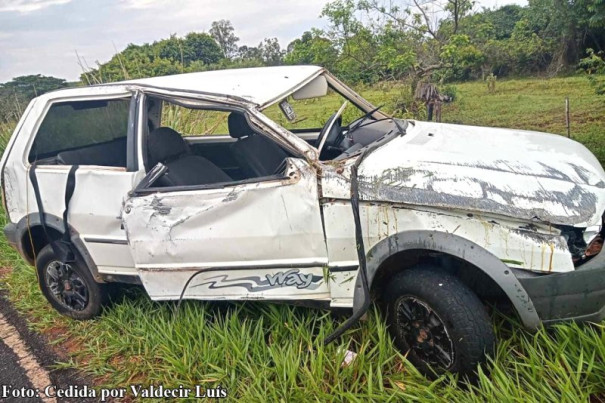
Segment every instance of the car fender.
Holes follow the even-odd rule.
[[[374,278],[381,265],[392,255],[408,250],[425,250],[444,253],[461,259],[480,269],[499,285],[510,300],[518,313],[525,327],[532,329],[539,328],[541,321],[528,294],[510,268],[501,261],[494,255],[477,244],[469,240],[453,234],[426,230],[402,231],[383,239],[373,246],[367,253],[367,276],[370,287]],[[360,276],[358,275],[355,288],[353,309],[355,313],[364,303],[364,294]]]

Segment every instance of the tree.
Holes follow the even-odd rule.
[[[327,38],[322,30],[312,29],[313,30],[304,32],[301,38],[296,39],[289,44],[287,48],[287,53],[284,59],[284,63],[293,65],[298,64],[308,64],[324,66],[332,71],[338,56],[338,52],[331,41]]]
[[[116,54],[106,63],[97,63],[97,68],[86,69],[81,76],[81,81],[87,84],[94,84],[146,77],[160,76],[207,69],[211,65],[219,63],[223,58],[223,53],[218,45],[211,36],[205,33],[197,33],[191,32],[182,39],[173,34],[169,38],[141,45],[129,44],[123,51]]]
[[[527,6],[508,5],[495,9],[474,10],[474,0],[333,0],[326,4],[321,15],[330,22],[327,29],[309,29],[283,49],[276,38],[266,38],[256,46],[238,46],[239,40],[230,21],[226,20],[213,21],[209,33],[190,33],[185,38],[174,35],[150,44],[130,45],[110,60],[86,71],[82,78],[87,84],[200,70],[285,64],[311,64],[325,66],[346,81],[372,83],[383,80],[408,80],[414,89],[416,82],[441,82],[485,77],[494,74],[501,77],[511,74],[522,75],[549,72],[554,74],[563,69],[571,71],[581,59],[589,56],[588,49],[595,49],[594,54],[601,55],[605,48],[605,0],[530,0]]]
[[[255,60],[262,61],[262,51],[257,47],[251,47],[244,45],[238,48],[238,53],[241,60]]]
[[[580,60],[578,65],[579,69],[585,73],[589,81],[594,88],[596,93],[600,95],[605,95],[605,80],[603,77],[605,74],[605,60],[603,52],[596,53],[591,49],[587,49],[588,56]]]
[[[219,46],[226,58],[232,59],[238,55],[238,44],[239,38],[235,34],[234,28],[229,20],[225,20],[221,20],[212,22],[209,33]]]
[[[417,50],[415,48],[415,40],[414,36],[400,30],[389,20],[383,30],[377,34],[377,49],[374,60],[380,70],[379,75],[381,79],[400,79],[412,72],[418,58]]]
[[[219,45],[211,36],[205,33],[196,33],[192,32],[187,34],[184,40],[185,63],[188,64],[194,61],[199,61],[207,65],[218,63],[223,58],[224,54]]]
[[[161,59],[167,59],[177,64],[181,64],[183,69],[195,60],[207,65],[216,63],[223,58],[223,52],[215,40],[208,34],[191,32],[183,38],[179,38],[173,34],[168,38],[154,43],[152,47]]]
[[[258,50],[260,53],[261,58],[265,64],[270,65],[278,65],[282,63],[284,54],[277,38],[265,38],[258,46]]]
[[[172,34],[169,38],[158,41],[153,44],[153,49],[161,59],[168,59],[176,64],[180,64],[182,69],[184,69],[185,63],[185,57],[184,44],[182,39],[177,37],[176,34]]]
[[[66,80],[50,76],[45,76],[38,74],[36,75],[31,75],[15,77],[10,81],[0,85],[0,90],[12,92],[24,98],[30,99],[48,92],[68,86]]]
[[[30,100],[47,92],[66,87],[67,83],[66,80],[50,76],[45,76],[39,74],[35,75],[29,75],[16,77],[5,83],[0,83],[0,123],[18,120],[24,109]]]
[[[584,14],[589,16],[586,21],[590,27],[595,28],[601,28],[605,27],[605,2],[602,0],[578,0],[577,2],[579,7],[584,8],[588,13]]]
[[[521,6],[515,5],[506,5],[498,9],[492,10],[485,10],[481,15],[484,23],[489,23],[493,28],[493,37],[498,40],[510,38],[517,22],[522,18],[524,10]]]
[[[457,35],[460,20],[470,12],[474,4],[471,0],[447,0],[447,1],[443,9],[448,12],[450,16],[450,19],[453,25],[453,29],[452,33]]]
[[[378,46],[376,35],[372,28],[363,24],[356,15],[358,4],[353,0],[337,0],[327,4],[322,11],[322,16],[328,18],[331,24],[328,34],[332,39],[333,45],[338,52],[338,59],[333,63],[337,66],[336,73],[347,81],[375,82],[378,78],[378,72],[376,58]]]
[[[336,39],[341,53],[354,70],[362,70],[366,72],[375,70],[375,74],[369,75],[369,80],[394,78],[398,79],[407,74],[415,76],[414,81],[446,68],[452,68],[451,61],[462,61],[465,57],[452,57],[452,51],[459,48],[456,43],[451,44],[452,38],[456,38],[462,19],[470,12],[473,3],[469,0],[446,0],[443,4],[437,0],[411,0],[411,2],[386,0],[336,0],[325,7],[322,14],[332,22],[331,33]],[[442,47],[452,45],[443,53]],[[468,53],[470,44],[462,49]],[[448,55],[448,61],[442,60],[444,54]],[[363,22],[358,16],[360,12],[363,16]]]
[[[440,58],[444,66],[443,73],[443,79],[455,79],[468,78],[469,71],[480,66],[484,59],[484,55],[475,45],[471,43],[469,36],[462,34],[456,34],[451,37],[449,41],[441,47]]]

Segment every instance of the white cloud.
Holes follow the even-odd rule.
[[[0,12],[12,12],[27,13],[40,10],[54,5],[59,5],[68,3],[73,0],[0,0]]]
[[[164,5],[169,4],[169,2],[160,0],[119,0],[125,8],[143,9],[150,8],[158,7]]]

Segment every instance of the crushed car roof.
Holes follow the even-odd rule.
[[[232,96],[245,99],[260,106],[267,105],[294,91],[321,73],[323,68],[316,66],[277,66],[275,67],[268,67],[218,70],[147,78],[124,81],[111,84],[133,84],[149,86],[166,89],[210,93],[226,96]]]

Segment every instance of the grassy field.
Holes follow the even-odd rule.
[[[367,320],[349,330],[340,341],[324,347],[321,340],[344,319],[334,319],[329,313],[288,306],[256,303],[224,304],[185,302],[177,314],[174,303],[153,303],[139,289],[131,289],[96,321],[77,322],[61,317],[50,309],[38,290],[34,273],[2,239],[0,243],[0,273],[5,272],[4,287],[19,310],[28,315],[34,328],[47,335],[64,355],[64,362],[58,365],[77,367],[97,379],[98,385],[122,387],[134,383],[160,383],[166,386],[191,385],[222,386],[233,400],[252,401],[288,401],[311,400],[329,401],[404,400],[471,401],[582,401],[605,402],[605,323],[584,326],[566,324],[532,334],[522,330],[516,321],[494,314],[494,324],[499,340],[497,351],[489,366],[490,374],[481,373],[477,385],[459,384],[453,376],[445,376],[435,381],[425,380],[394,348],[378,315],[373,311]],[[561,134],[565,132],[564,97],[569,96],[571,103],[572,137],[587,145],[605,163],[605,97],[596,97],[584,78],[541,80],[531,79],[497,82],[496,94],[488,94],[484,83],[457,84],[457,100],[443,110],[444,121],[469,124],[543,130]],[[389,109],[405,87],[388,90],[361,89],[362,94]],[[357,351],[359,357],[348,367],[340,367],[346,348]],[[311,115],[319,121],[332,111],[313,111],[313,103],[307,103]]]

